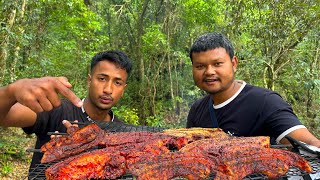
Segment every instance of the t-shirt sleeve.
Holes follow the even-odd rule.
[[[39,113],[37,113],[37,118],[35,123],[33,126],[24,128],[23,129],[25,133],[30,134],[34,133],[37,135],[47,135],[47,132],[53,132],[57,130],[61,132],[64,132],[66,128],[63,126],[62,122],[63,118],[64,104],[61,105],[61,106],[50,111],[46,112],[46,111]]]
[[[50,120],[50,116],[51,112],[42,112],[37,114],[37,118],[35,124],[33,126],[24,128],[23,129],[25,133],[30,134],[34,133],[38,135],[41,134],[45,134],[49,131],[47,131],[48,124]]]
[[[289,104],[285,101],[282,98],[279,94],[275,93],[271,93],[266,95],[265,103],[263,106],[264,111],[263,112],[267,118],[266,120],[267,124],[271,127],[268,127],[273,131],[272,134],[276,137],[280,136],[283,133],[289,129],[296,126],[302,125],[298,118],[294,113],[293,110]]]

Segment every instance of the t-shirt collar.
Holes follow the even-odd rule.
[[[83,105],[81,107],[82,112],[85,114],[87,114],[84,108],[84,102],[85,98],[82,99]],[[110,117],[111,116],[112,117],[111,122],[115,121],[114,120],[114,114],[111,109],[109,112]],[[92,122],[92,119],[88,116],[90,115],[87,115],[87,119],[90,121],[91,120]]]

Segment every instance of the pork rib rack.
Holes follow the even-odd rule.
[[[221,129],[204,128],[180,129],[175,129],[167,130],[163,133],[156,133],[144,131],[142,132],[126,132],[112,133],[106,132],[100,128],[95,124],[90,124],[82,128],[76,130],[74,126],[69,127],[73,129],[68,129],[68,133],[71,133],[67,136],[57,137],[50,140],[49,142],[42,146],[40,150],[44,153],[41,163],[46,163],[58,160],[78,154],[91,148],[99,145],[101,148],[107,147],[120,146],[124,146],[128,144],[137,143],[147,142],[152,140],[159,139],[165,140],[166,145],[171,148],[175,148],[179,149],[186,144],[200,139],[209,138],[226,138],[228,135],[224,133]]]
[[[46,178],[50,180],[69,179],[67,180],[84,179],[115,179],[120,176],[126,173],[125,157],[113,153],[113,154],[109,153],[105,148],[100,150],[96,150],[78,155],[67,159],[51,166],[45,171]]]
[[[308,162],[301,156],[292,152],[284,150],[270,148],[269,137],[262,136],[260,137],[230,137],[229,139],[220,141],[209,139],[201,140],[191,143],[179,150],[182,152],[192,154],[204,154],[219,159],[220,164],[216,166],[215,179],[242,179],[246,176],[255,173],[261,173],[266,175],[270,178],[277,178],[287,173],[290,166],[294,166],[306,172],[312,172],[312,169]],[[229,174],[223,173],[227,168],[231,173]]]
[[[96,146],[101,142],[105,135],[105,131],[104,131],[95,124],[91,124],[84,127],[85,128],[80,128],[74,129],[74,126],[71,126],[72,129],[67,131],[71,134],[68,136],[64,136],[52,138],[49,142],[43,145],[40,150],[44,153],[40,163],[46,163],[57,160],[72,156],[80,153],[86,150]]]
[[[176,129],[166,130],[162,133],[142,132],[131,132],[109,133],[99,129],[94,124],[78,130],[65,137],[54,139],[43,147],[46,156],[56,160],[67,156],[73,156],[64,160],[49,167],[45,172],[47,179],[64,179],[65,176],[69,179],[114,179],[127,173],[130,173],[138,179],[156,179],[165,180],[177,177],[184,177],[188,179],[206,179],[209,175],[213,175],[215,180],[222,179],[241,179],[250,174],[255,173],[262,173],[266,175],[270,178],[276,178],[286,174],[290,166],[295,166],[306,172],[312,172],[312,169],[306,160],[299,155],[288,151],[270,148],[270,141],[269,137],[262,136],[258,137],[231,137],[227,135],[219,129],[204,129],[200,128],[190,129]],[[77,143],[81,151],[88,150],[94,145],[98,145],[102,149],[93,150],[77,155],[80,151],[72,143],[73,139],[86,141]],[[86,130],[89,133],[95,133],[98,135],[85,135]],[[59,149],[59,153],[49,154]]]

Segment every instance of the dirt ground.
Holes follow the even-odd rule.
[[[12,162],[13,164],[13,172],[4,177],[0,177],[1,180],[22,180],[27,179],[28,174],[29,164],[28,162],[16,161]]]
[[[26,153],[24,158],[23,159],[19,159],[13,158],[9,162],[12,168],[12,172],[8,174],[5,176],[1,176],[1,173],[0,175],[0,179],[3,180],[22,180],[27,179],[28,175],[28,171],[32,156],[32,153]],[[4,128],[0,129],[0,136],[2,137],[6,136],[9,137],[16,136],[24,139],[24,141],[19,143],[19,145],[23,150],[27,150],[29,148],[33,148],[36,140],[35,136],[28,136],[19,128],[7,128],[3,129]]]

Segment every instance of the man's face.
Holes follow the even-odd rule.
[[[237,58],[233,57],[231,61],[229,56],[224,48],[218,48],[210,50],[204,52],[194,53],[192,55],[193,64],[192,65],[193,76],[195,84],[201,89],[211,94],[215,94],[223,92],[229,88],[233,82],[237,64]]]
[[[103,60],[103,61],[98,62],[92,71],[88,78],[89,96],[90,100],[94,106],[100,110],[107,110],[116,105],[122,96],[127,85],[126,83],[127,77],[127,73],[125,70],[118,67],[111,62]]]

